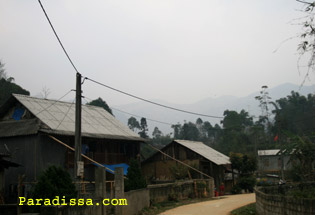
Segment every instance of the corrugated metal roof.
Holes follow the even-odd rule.
[[[258,150],[258,156],[272,156],[277,155],[280,151],[280,149],[273,149],[271,150]]]
[[[201,142],[184,140],[173,140],[176,142],[193,151],[199,154],[205,158],[209,160],[218,165],[221,165],[230,164],[230,162],[229,157],[215,150]]]
[[[14,97],[22,104],[43,123],[48,127],[41,129],[46,132],[49,133],[73,135],[75,130],[75,104],[73,103],[51,100],[36,98],[23,95],[13,94]],[[109,137],[118,137],[118,139],[140,140],[143,141],[144,139],[140,138],[137,134],[130,130],[127,126],[123,124],[101,107],[97,107],[88,105],[82,105],[82,136],[96,137],[100,138]]]

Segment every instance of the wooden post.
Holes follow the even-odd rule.
[[[111,181],[110,183],[111,191],[110,190],[111,199],[113,199],[113,183],[115,182]]]
[[[19,175],[18,178],[18,185],[17,190],[18,194],[17,199],[17,215],[20,215],[22,212],[22,208],[23,207],[19,206],[19,197],[22,197],[22,187],[25,176],[26,175]]]

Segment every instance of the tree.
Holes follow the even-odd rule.
[[[152,133],[153,138],[157,139],[161,138],[162,134],[163,136],[162,132],[157,128],[159,127],[155,127]]]
[[[253,121],[246,111],[242,110],[238,114],[236,111],[232,111],[226,110],[224,113],[224,119],[220,122],[223,124],[224,130],[221,131],[220,139],[217,148],[220,151],[225,154],[229,154],[231,152],[243,152],[241,153],[253,152],[252,146],[252,142],[250,140],[248,136],[248,129],[253,125]]]
[[[206,121],[204,123],[203,121],[201,132],[201,134],[203,138],[203,139],[207,140],[206,139],[214,138],[214,133],[215,135],[214,129],[211,124],[210,122]]]
[[[305,135],[310,135],[314,131],[315,125],[315,95],[309,94],[307,97],[303,96],[296,92],[292,91],[291,94],[284,98],[282,98],[273,103],[275,107],[274,114],[275,112],[275,129],[279,128],[283,131],[285,131],[302,136]]]
[[[136,131],[138,129],[140,129],[140,124],[135,117],[130,117],[128,120],[128,126],[131,130]]]
[[[269,106],[271,98],[269,95],[268,90],[267,92],[268,86],[262,86],[262,90],[260,91],[260,95],[255,97],[255,99],[259,101],[259,106],[261,109],[262,114],[261,115],[259,118],[259,121],[264,124],[267,129],[270,125],[270,115]]]
[[[49,95],[51,92],[49,89],[49,87],[48,89],[45,85],[42,89],[41,96],[45,99],[47,99]]]
[[[300,65],[300,61],[304,55],[308,58],[308,62],[307,64],[308,68],[305,75],[304,79],[301,85],[302,87],[309,75],[310,71],[314,71],[315,67],[315,33],[314,12],[315,2],[310,2],[299,0],[296,1],[303,3],[305,6],[304,12],[307,14],[302,19],[302,20],[301,24],[303,29],[301,34],[299,35],[302,39],[301,43],[298,45],[298,49],[300,52],[300,56],[298,62],[299,66]]]
[[[130,160],[130,165],[128,169],[127,176],[126,174],[127,179],[125,179],[125,189],[124,187],[125,192],[132,190],[134,190],[144,188],[147,186],[146,181],[142,174],[140,166],[138,161],[134,159]]]
[[[257,161],[255,157],[246,154],[236,153],[230,153],[230,158],[232,169],[233,170],[237,170],[240,176],[237,183],[233,188],[232,190],[236,190],[243,189],[248,191],[253,192],[253,188],[256,184],[256,180],[253,174],[257,168]]]
[[[284,153],[290,155],[290,161],[292,164],[293,168],[291,171],[291,175],[293,179],[293,180],[306,182],[307,181],[314,181],[315,179],[314,167],[315,161],[315,134],[314,132],[311,136],[307,137],[308,136],[288,135],[288,136],[290,140],[288,144],[286,144],[285,148],[286,148]]]
[[[226,129],[240,131],[245,129],[245,127],[253,125],[253,121],[252,117],[249,117],[249,113],[244,110],[241,110],[240,114],[235,111],[231,111],[227,110],[223,112],[224,118],[221,122],[223,125],[224,129]]]
[[[7,78],[7,74],[5,72],[4,65],[0,60],[0,106],[8,99],[9,99],[12,93],[27,95],[30,95],[30,92],[24,89],[20,86],[14,83],[13,84],[14,78],[10,77],[11,78]]]
[[[147,131],[148,131],[146,118],[142,117],[140,121],[140,129],[141,131],[137,133],[140,135],[140,137],[144,138],[148,138]]]
[[[3,64],[0,60],[0,80],[3,79],[7,80],[5,79],[7,79],[7,75],[6,75],[4,67],[4,62]]]
[[[170,127],[174,129],[174,139],[180,139],[181,127],[182,127],[180,123],[176,124],[175,124]]]
[[[108,105],[103,99],[99,97],[100,98],[90,101],[92,102],[87,103],[87,105],[91,105],[104,108],[104,109],[112,115],[113,115],[112,111]]]
[[[189,140],[198,141],[200,136],[199,131],[197,127],[194,123],[190,122],[186,123],[185,122],[181,129],[180,136],[181,138],[185,140]]]

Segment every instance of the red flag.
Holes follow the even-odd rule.
[[[276,135],[274,139],[275,143],[278,139],[278,135]]]

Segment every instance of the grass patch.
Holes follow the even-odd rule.
[[[255,215],[256,213],[256,207],[255,203],[254,203],[247,205],[240,208],[236,209],[231,212],[232,215]]]
[[[137,214],[139,215],[156,215],[168,210],[181,206],[189,204],[191,204],[206,201],[215,200],[212,198],[203,198],[201,199],[188,199],[176,201],[170,201],[159,203],[154,204],[148,208],[144,208],[142,211]]]

